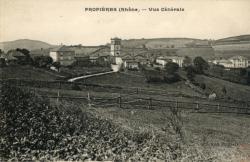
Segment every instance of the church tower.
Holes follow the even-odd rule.
[[[111,47],[110,52],[111,56],[120,56],[121,48],[121,39],[117,38],[111,38]]]

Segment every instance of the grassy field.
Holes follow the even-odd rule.
[[[111,69],[107,67],[102,67],[95,66],[91,67],[75,67],[69,68],[63,67],[60,69],[60,73],[65,74],[68,76],[72,76],[71,77],[75,76],[86,75],[96,73],[102,72],[111,71]]]
[[[248,162],[250,154],[250,135],[249,137],[250,129],[248,125],[250,119],[248,116],[227,114],[202,114],[181,112],[181,118],[182,124],[181,128],[183,135],[183,149],[182,151],[183,161],[187,161],[191,158],[195,161],[237,161],[244,160]],[[171,114],[169,110],[156,111],[152,110],[138,110],[121,109],[116,107],[96,108],[92,107],[87,109],[85,104],[79,103],[78,107],[85,107],[85,110],[94,114],[101,118],[110,120],[119,125],[124,129],[134,132],[149,132],[153,134],[160,135],[167,139],[171,133],[171,126],[169,122],[169,118]],[[67,105],[76,105],[76,102],[66,101],[61,101],[60,104]]]
[[[201,75],[197,75],[194,79],[201,83],[205,83],[206,84],[206,88],[205,91],[210,94],[213,92],[217,93],[219,96],[220,97],[224,97],[228,99],[229,100],[249,101],[250,101],[250,97],[249,99],[250,93],[250,86],[234,83],[220,79],[216,78],[213,78]],[[226,93],[224,94],[222,94],[222,88],[225,87],[226,91]]]
[[[197,93],[195,92],[190,88],[186,85],[185,85],[184,81],[180,81],[175,83],[170,84],[166,83],[147,83],[144,76],[139,72],[118,72],[120,73],[115,73],[107,75],[99,76],[93,78],[89,78],[83,81],[86,83],[98,84],[107,85],[118,86],[131,88],[132,87],[136,87],[141,88],[158,90],[171,91],[178,91],[191,96],[197,95]]]
[[[0,68],[1,79],[16,78],[23,79],[27,79],[44,80],[49,80],[47,81],[55,80],[63,77],[57,74],[52,72],[48,72],[47,70],[35,68],[30,66],[25,66],[15,65],[12,66],[4,67]]]
[[[238,161],[242,160],[249,161],[250,153],[250,126],[249,128],[250,119],[248,115],[225,114],[206,114],[186,112],[182,111],[180,114],[180,126],[183,137],[183,141],[181,143],[183,146],[182,155],[183,153],[183,161],[191,161],[187,159],[193,159],[193,161]],[[134,132],[149,132],[153,134],[159,134],[167,140],[172,136],[173,125],[170,124],[171,112],[169,109],[152,110],[132,109],[122,109],[115,106],[108,106],[104,108],[89,106],[82,102],[78,102],[77,100],[65,100],[61,99],[57,101],[56,99],[51,99],[50,104],[64,105],[69,108],[75,108],[73,107],[83,108],[87,111],[99,117],[99,118],[108,119],[125,129]],[[118,73],[90,78],[84,81],[87,83],[100,84],[127,87],[136,87],[172,91],[183,91],[188,94],[192,95],[194,93],[192,89],[186,86],[183,81],[172,84],[162,83],[164,84],[150,84],[146,83],[144,77],[138,72],[130,72],[128,73]],[[213,78],[209,78],[205,76],[196,76],[196,79],[207,84],[207,92],[213,90],[218,90],[224,86],[226,87],[227,93],[228,96],[247,100],[250,95],[250,89],[249,87]],[[57,79],[57,76],[36,70],[26,66],[18,68],[15,67],[1,68],[1,76],[9,77],[21,78],[25,79],[29,78],[45,80],[52,80]],[[61,90],[49,88],[33,89],[36,93],[44,95],[50,95],[55,96],[59,93],[64,96],[88,96],[88,94],[99,97],[116,97],[120,95],[119,93],[107,92],[100,92],[92,90],[87,90],[82,87],[82,91],[68,90]],[[157,99],[165,99],[170,96],[153,95],[150,96]],[[137,94],[129,96],[132,98],[137,96],[144,97],[151,97],[146,94]],[[180,100],[194,100],[191,98],[181,97]],[[171,98],[176,99],[176,97]]]

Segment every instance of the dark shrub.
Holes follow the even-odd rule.
[[[207,70],[209,67],[208,63],[201,57],[197,57],[193,60],[195,71],[197,74],[204,74],[204,70]]]
[[[72,84],[72,88],[71,86],[72,90],[75,90],[80,91],[81,90],[80,86],[76,84]]]
[[[173,62],[170,62],[165,65],[165,69],[168,74],[172,74],[176,73],[179,67],[179,65],[178,64]]]
[[[180,76],[177,74],[169,74],[164,76],[164,81],[167,83],[173,83],[181,80]]]

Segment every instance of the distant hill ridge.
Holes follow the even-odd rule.
[[[220,39],[216,40],[215,43],[216,44],[235,44],[239,43],[239,44],[243,43],[247,43],[248,41],[250,44],[250,35],[239,35],[241,36],[236,36]]]
[[[227,57],[231,56],[236,55],[250,56],[250,35],[240,35],[238,36],[230,37],[211,41],[206,39],[184,38],[153,38],[145,39],[147,38],[135,39],[122,39],[123,52],[125,55],[131,53],[149,53],[146,49],[153,50],[160,50],[151,52],[153,53],[168,54],[169,52],[165,50],[176,50],[178,55],[185,56],[199,56],[208,57],[218,56]],[[6,51],[12,49],[21,48],[25,48],[31,51],[31,55],[48,55],[51,48],[57,47],[60,45],[52,45],[48,43],[36,40],[25,39],[15,40],[16,41],[2,42],[0,44],[0,48]],[[93,52],[101,48],[109,47],[109,42],[105,45],[90,46],[86,45],[76,45],[66,46],[80,54],[89,55]],[[211,42],[212,46],[209,46]]]
[[[24,39],[19,39],[19,40],[4,42],[0,42],[0,49],[5,50],[3,51],[7,51],[11,49],[21,48],[25,48],[29,50],[41,49],[42,47],[43,49],[52,48],[56,46],[54,45],[52,45],[48,43],[36,40]]]

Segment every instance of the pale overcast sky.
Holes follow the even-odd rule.
[[[0,0],[0,42],[5,41],[9,41],[19,39],[31,39],[44,41],[53,44],[72,44],[95,45],[104,44],[109,42],[110,38],[116,36],[123,39],[138,38],[180,37],[185,37],[207,39],[216,39],[235,35],[250,34],[250,0],[160,0],[156,1],[142,0],[110,0],[106,1],[102,0],[89,1],[81,0]],[[151,12],[147,11],[139,12],[128,12],[124,13],[116,12],[97,12],[89,13],[84,11],[85,7],[132,7],[142,9],[152,7],[158,8],[167,7],[185,8],[185,12]]]

